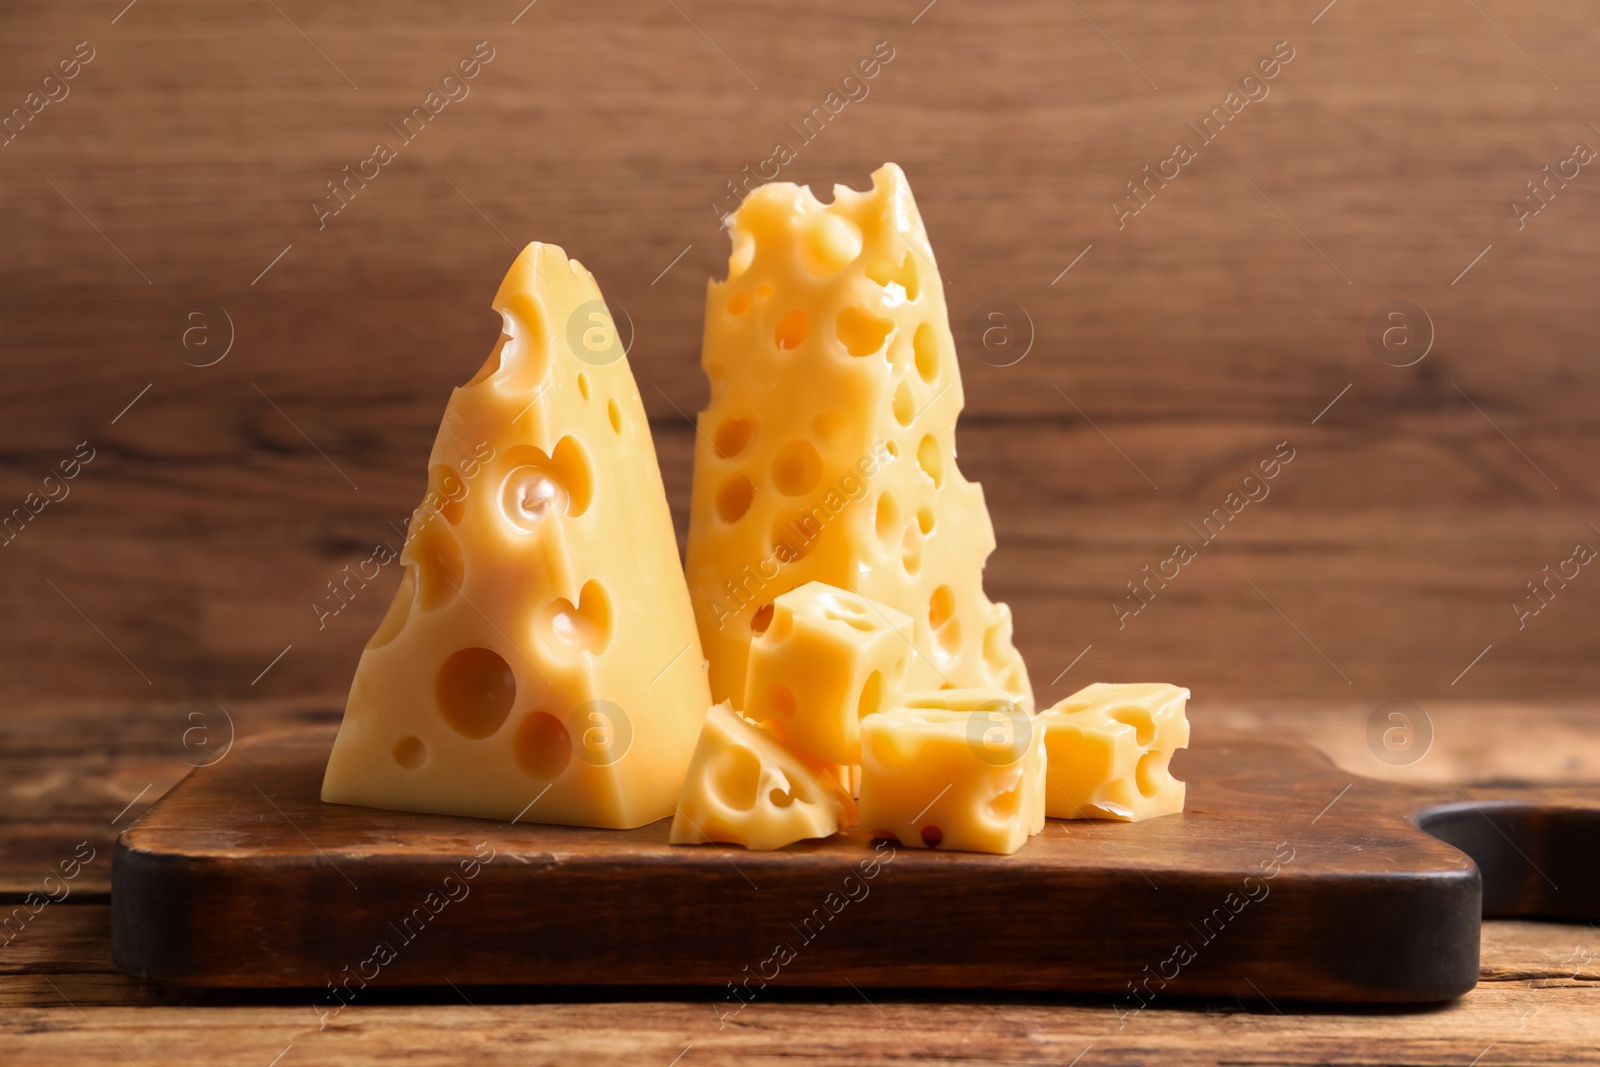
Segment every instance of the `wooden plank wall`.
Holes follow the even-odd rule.
[[[534,238],[559,243],[585,262],[637,327],[632,355],[683,537],[694,412],[706,394],[697,361],[704,284],[727,255],[711,204],[784,140],[796,152],[779,177],[829,187],[895,159],[910,175],[938,255],[958,336],[987,301],[1011,301],[1031,321],[1032,348],[1013,366],[962,341],[967,405],[959,436],[963,469],[984,483],[1001,545],[987,569],[992,593],[1014,605],[1019,643],[1047,700],[1094,679],[1170,678],[1209,698],[1584,697],[1598,679],[1600,578],[1583,568],[1520,628],[1512,603],[1581,542],[1600,547],[1595,491],[1600,175],[1587,166],[1534,201],[1525,186],[1600,140],[1600,23],[1587,7],[1544,0],[1121,2],[717,2],[229,3],[90,1],[8,7],[0,17],[0,110],[58,95],[0,148],[0,506],[10,510],[85,441],[94,458],[0,553],[0,669],[9,697],[218,699],[341,693],[398,576],[390,571],[320,631],[311,605],[344,565],[364,559],[421,497],[425,457],[449,389],[477,368],[497,331],[487,303],[516,246]],[[1119,620],[1112,606],[1284,441],[1295,459],[1136,615]],[[1403,369],[1379,360],[1366,335],[1376,308],[1402,298],[1426,309],[1434,339],[1424,360]],[[223,360],[175,346],[173,322],[206,302],[227,310],[235,338]],[[492,56],[410,143],[391,129],[474,50]],[[875,49],[893,55],[809,143],[791,129]],[[318,228],[326,182],[371,156],[382,139],[396,156]],[[1194,156],[1118,213],[1110,205],[1184,140]],[[1231,101],[1238,109],[1209,143],[1188,126]],[[86,40],[71,81],[43,81]],[[1272,79],[1242,79],[1276,53]],[[1543,208],[1519,220],[1512,200]]]

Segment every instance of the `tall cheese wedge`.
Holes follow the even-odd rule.
[[[834,202],[822,205],[806,187],[774,182],[755,190],[729,220],[733,246],[727,280],[708,284],[702,364],[711,384],[710,402],[699,418],[686,570],[715,699],[741,701],[750,639],[769,624],[775,597],[814,580],[847,589],[911,616],[914,651],[906,689],[1001,688],[1032,701],[1026,668],[1013,645],[1010,611],[985,597],[981,571],[996,543],[980,485],[965,480],[956,464],[954,432],[964,396],[939,273],[904,174],[886,163],[866,194],[836,186]]]
[[[359,661],[321,796],[330,803],[623,829],[671,816],[710,700],[703,660],[650,432],[639,393],[593,276],[555,246],[532,244],[517,257],[494,300],[505,330],[482,370],[451,396],[429,462],[429,492],[408,529],[400,591]]]

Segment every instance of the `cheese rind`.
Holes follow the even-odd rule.
[[[678,803],[669,838],[671,844],[728,843],[754,850],[774,850],[804,839],[827,837],[854,820],[854,805],[835,782],[788,751],[772,736],[722,703],[709,708]]]
[[[875,836],[891,838],[909,846],[1011,854],[1045,826],[1044,788],[1048,760],[1036,720],[1012,694],[991,689],[938,691],[907,696],[900,707],[862,719],[862,774],[859,822]]]
[[[904,613],[820,582],[812,582],[775,598],[769,624],[750,644],[742,710],[752,720],[763,724],[790,749],[812,759],[847,767],[860,763],[860,718],[895,705],[900,697],[910,659],[912,622]]]
[[[1049,755],[1046,806],[1049,816],[1059,818],[1102,818],[1133,822],[1183,811],[1187,784],[1170,776],[1169,765],[1174,750],[1188,746],[1189,726],[1185,712],[1189,690],[1168,684],[1096,684],[1090,685],[1039,714]]]
[[[686,569],[716,699],[744,699],[748,646],[778,596],[812,581],[823,581],[903,611],[912,619],[914,652],[907,685],[930,690],[942,684],[999,687],[1032,699],[1025,667],[1012,644],[1010,610],[987,600],[982,587],[983,563],[996,544],[980,486],[964,479],[955,462],[955,423],[964,401],[939,273],[906,179],[892,163],[875,173],[869,193],[837,186],[833,203],[822,205],[807,188],[772,182],[752,192],[729,221],[733,244],[727,280],[708,285],[703,354],[712,397],[699,419]]]
[[[324,801],[417,811],[619,828],[638,826],[671,815],[709,698],[707,678],[645,411],[620,346],[588,343],[615,331],[592,275],[555,246],[532,244],[516,258],[494,300],[505,330],[481,371],[450,397],[429,462],[429,492],[413,518],[401,559],[405,570],[396,599],[360,658],[324,780]]]

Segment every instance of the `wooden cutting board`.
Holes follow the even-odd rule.
[[[1480,915],[1600,919],[1600,797],[1593,790],[1416,788],[1351,777],[1309,746],[1248,735],[1201,735],[1173,764],[1190,785],[1185,813],[1140,824],[1056,820],[1013,857],[910,849],[870,840],[861,830],[772,853],[667,845],[668,821],[626,832],[543,826],[324,805],[318,795],[332,728],[270,734],[239,745],[219,764],[193,772],[120,836],[113,864],[113,941],[116,966],[137,977],[201,986],[312,987],[329,1012],[373,986],[468,984],[699,986],[722,1018],[776,987],[902,987],[1112,993],[1120,1012],[1177,996],[1392,1002],[1438,1001],[1464,993],[1477,981]]]

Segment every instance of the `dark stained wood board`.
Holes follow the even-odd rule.
[[[1353,779],[1306,745],[1242,734],[1205,734],[1175,760],[1175,771],[1190,783],[1186,813],[1144,823],[1056,822],[1013,857],[894,848],[870,842],[860,830],[773,853],[666,845],[667,821],[625,832],[525,825],[324,805],[317,797],[332,730],[310,728],[243,741],[226,762],[192,773],[119,837],[112,870],[113,949],[118,968],[140,977],[187,985],[274,987],[381,984],[667,985],[713,987],[719,1010],[734,1011],[763,984],[1117,993],[1136,1009],[1133,987],[1171,995],[1385,1002],[1435,1002],[1464,993],[1477,981],[1480,914],[1600,919],[1600,794],[1584,789],[1458,790]],[[1482,865],[1416,826],[1417,817],[1482,860]],[[461,862],[493,854],[475,869]]]

